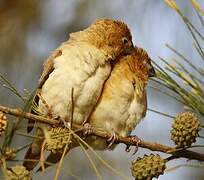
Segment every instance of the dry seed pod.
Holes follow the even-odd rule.
[[[8,160],[9,159],[10,160],[15,158],[16,157],[16,153],[15,149],[14,149],[7,147],[6,148],[4,152],[4,158]]]
[[[6,129],[7,125],[7,119],[3,112],[0,111],[0,137]]]
[[[178,147],[188,147],[192,145],[192,143],[196,142],[196,138],[199,136],[199,132],[201,124],[199,120],[195,114],[191,112],[187,111],[188,112],[183,112],[181,113],[176,117],[172,126],[171,133],[171,138],[177,146]]]
[[[165,159],[161,158],[159,155],[155,155],[151,154],[150,155],[146,155],[142,158],[139,158],[133,161],[132,162],[132,166],[131,168],[132,172],[132,176],[135,177],[135,180],[150,180],[155,177],[156,178],[163,174],[166,167],[166,163]]]
[[[69,129],[65,128],[57,127],[53,128],[52,128],[49,130],[48,131],[49,136],[46,139],[45,149],[52,152],[53,153],[59,152],[63,152],[64,148],[67,143],[71,144],[70,132]]]
[[[10,180],[32,180],[32,179],[28,170],[25,170],[27,169],[23,166],[17,165],[15,166],[14,166],[10,168],[7,169],[7,178],[5,179]]]

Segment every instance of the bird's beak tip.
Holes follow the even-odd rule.
[[[149,77],[156,77],[157,76],[156,73],[155,69],[152,67],[149,72]]]
[[[135,49],[133,44],[131,42],[131,46],[130,44],[128,48],[126,48],[125,53],[128,54],[132,54],[134,52],[134,48]]]

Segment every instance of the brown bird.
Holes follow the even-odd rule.
[[[69,123],[73,114],[73,123],[80,124],[86,122],[97,102],[101,94],[104,83],[111,73],[111,68],[110,61],[115,60],[120,55],[128,53],[133,50],[132,37],[127,25],[119,21],[108,19],[102,19],[98,20],[85,30],[70,34],[70,39],[55,50],[45,63],[43,72],[39,82],[38,91],[40,95],[35,97],[35,103],[38,104],[38,110],[43,116],[58,117]],[[39,159],[41,150],[42,140],[34,140],[31,146],[26,154],[25,159]],[[33,169],[37,163],[28,162],[24,162],[24,166],[29,170]],[[37,132],[38,137],[43,135],[42,130],[38,127]]]
[[[120,136],[125,137],[129,136],[136,126],[145,116],[147,108],[147,104],[146,87],[149,77],[155,76],[155,72],[150,59],[148,55],[144,49],[139,48],[135,48],[135,51],[130,55],[125,56],[119,59],[115,64],[109,78],[106,82],[104,86],[103,92],[95,109],[90,118],[90,124],[94,127],[105,130],[109,132]],[[108,144],[106,140],[96,137],[90,136],[87,140],[90,145],[95,149],[99,150],[103,150],[108,148]],[[111,146],[112,150],[115,146]]]
[[[130,55],[119,57],[115,62],[110,76],[106,82],[105,82],[103,91],[101,96],[95,109],[90,117],[89,122],[92,127],[101,129],[113,134],[113,138],[114,137],[120,136],[125,137],[129,136],[132,131],[141,120],[145,116],[147,108],[147,103],[146,88],[149,78],[155,76],[155,72],[150,59],[148,55],[144,49],[139,48],[135,48],[134,52]],[[108,142],[101,138],[93,136],[87,136],[86,142],[95,149],[98,150],[114,149],[116,145],[109,146],[114,142]],[[50,154],[46,160],[46,161],[54,164],[59,162],[62,154],[60,152],[55,154]],[[73,146],[76,147],[77,143]],[[46,164],[45,167],[49,167]]]

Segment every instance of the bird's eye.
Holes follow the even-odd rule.
[[[122,40],[123,44],[127,44],[128,43],[128,39],[125,37],[123,37]]]

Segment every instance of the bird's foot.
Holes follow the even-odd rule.
[[[114,131],[109,139],[107,139],[108,144],[108,148],[112,148],[110,147],[118,141],[118,137]]]
[[[141,139],[139,139],[135,134],[134,136],[130,136],[128,137],[132,140],[131,141],[135,143],[135,149],[132,155],[136,154],[138,150],[139,144],[141,143]],[[126,152],[130,152],[131,148],[130,150],[130,145],[127,145],[125,150]]]
[[[84,125],[83,123],[83,127],[86,129],[83,134],[85,137],[93,133],[93,128],[89,123],[85,123]]]

